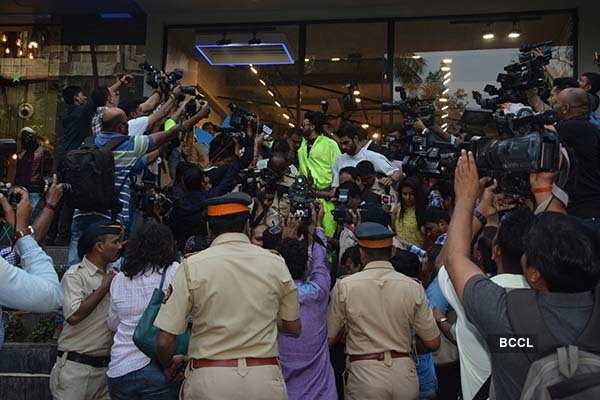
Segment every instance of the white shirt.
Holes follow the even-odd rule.
[[[456,293],[444,265],[438,272],[439,285],[444,296],[456,312],[457,316],[455,327],[455,335],[459,353],[462,394],[464,400],[472,400],[491,373],[491,362],[484,339],[475,326],[468,320],[461,302]],[[511,274],[499,274],[490,279],[501,287],[513,289],[530,288],[523,275]]]
[[[355,167],[360,162],[364,160],[370,161],[373,165],[376,172],[383,174],[389,177],[399,170],[394,164],[381,154],[370,150],[368,148],[372,141],[370,141],[353,156],[346,153],[340,155],[336,160],[333,167],[333,176],[332,187],[339,187],[339,174],[340,170],[346,167]]]
[[[143,135],[146,131],[148,127],[149,117],[147,116],[142,116],[128,121],[128,128],[129,136],[134,136]]]
[[[156,272],[138,275],[131,279],[119,272],[112,281],[110,292],[111,296],[108,319],[107,321],[109,329],[115,331],[114,341],[111,350],[111,358],[107,375],[112,378],[120,377],[129,373],[140,369],[149,364],[151,360],[137,348],[133,341],[133,334],[142,315],[148,306],[154,290],[159,287],[162,275]],[[179,265],[176,261],[167,269],[163,289],[165,293]]]

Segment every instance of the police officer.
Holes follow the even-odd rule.
[[[278,361],[277,337],[278,327],[280,332],[297,336],[300,332],[299,307],[296,287],[282,258],[278,255],[251,244],[247,234],[251,198],[243,193],[232,193],[227,195],[206,200],[209,232],[215,238],[210,247],[185,259],[174,277],[170,294],[154,322],[160,330],[157,336],[157,354],[168,378],[172,378],[185,363],[180,357],[174,356],[176,335],[182,334],[186,328],[189,314],[193,322],[192,333],[188,351],[189,360],[185,372],[182,399],[287,399],[286,389]]]
[[[389,228],[376,223],[366,222],[358,225],[355,233],[360,247],[363,270],[338,281],[332,291],[328,314],[328,336],[330,344],[335,343],[345,325],[346,337],[347,370],[348,376],[345,389],[346,399],[353,400],[380,399],[416,399],[420,390],[415,366],[410,354],[413,347],[413,334],[417,336],[417,348],[426,351],[434,351],[440,346],[440,336],[423,288],[420,284],[400,273],[396,272],[389,261],[393,252],[392,242],[394,234]]]

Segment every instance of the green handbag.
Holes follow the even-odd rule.
[[[135,330],[133,336],[133,342],[144,354],[152,359],[157,359],[156,348],[156,337],[159,329],[154,326],[154,322],[159,311],[164,298],[163,286],[166,274],[166,269],[161,278],[160,287],[154,290],[148,306],[141,317]],[[185,332],[176,338],[176,349],[175,354],[187,354],[188,347],[191,335],[191,329],[189,325]],[[184,263],[179,267],[186,268],[186,264]]]

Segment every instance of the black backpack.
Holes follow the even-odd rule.
[[[576,341],[565,346],[558,343],[545,324],[538,305],[537,295],[533,290],[525,289],[517,289],[510,291],[507,295],[508,314],[512,328],[516,334],[537,334],[537,353],[524,353],[531,364],[528,373],[521,395],[520,400],[552,400],[556,399],[583,400],[600,398],[600,284],[594,291],[594,305],[591,317],[582,333]]]
[[[59,170],[61,181],[71,186],[65,201],[72,207],[84,211],[96,211],[100,212],[108,210],[115,216],[120,212],[122,207],[118,199],[118,190],[115,186],[115,170],[113,150],[130,138],[126,136],[111,141],[100,148],[92,143],[86,143],[76,150],[69,151],[62,162]]]

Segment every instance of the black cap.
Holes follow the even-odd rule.
[[[392,239],[395,235],[394,232],[385,226],[374,222],[365,222],[358,225],[355,231],[355,234],[361,247],[370,248],[382,248],[391,247],[393,243]]]
[[[241,213],[249,212],[249,205],[252,204],[252,198],[245,193],[239,192],[233,192],[225,195],[208,199],[204,203],[205,207],[207,207],[209,217],[216,217]]]

